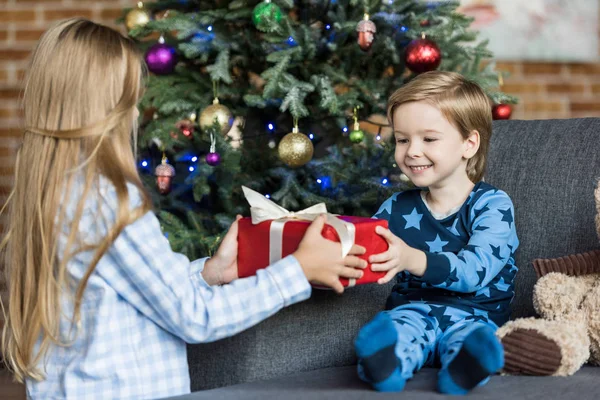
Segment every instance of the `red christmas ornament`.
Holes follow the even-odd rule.
[[[500,103],[502,104],[495,104],[492,108],[492,114],[493,120],[506,120],[510,119],[512,111],[512,107],[508,104],[504,104]]]
[[[421,20],[423,21],[419,21],[421,22],[419,23],[421,27],[429,27],[431,24],[429,20]]]
[[[377,30],[375,24],[370,20],[368,14],[364,14],[364,19],[360,21],[357,25],[356,29],[358,33],[358,43],[360,48],[364,51],[368,51],[372,46],[374,40],[374,36]]]
[[[423,38],[414,40],[410,42],[405,51],[405,64],[413,73],[421,73],[434,70],[438,68],[441,62],[441,52],[436,43],[429,39],[425,39],[423,34]]]
[[[177,121],[176,126],[181,133],[185,136],[189,138],[191,138],[193,133],[194,133],[194,128],[195,124],[193,120],[187,119],[183,119],[185,120]]]
[[[172,131],[170,134],[173,139],[179,139],[179,132],[189,139],[193,139],[193,135],[195,131],[196,123],[196,113],[192,112],[188,118],[180,120],[181,121],[176,122],[175,126],[177,129],[177,131]]]

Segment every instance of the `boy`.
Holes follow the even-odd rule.
[[[494,331],[509,318],[517,268],[514,264],[514,254],[519,244],[515,229],[513,205],[507,194],[482,181],[491,132],[491,108],[488,98],[478,85],[455,73],[433,71],[418,76],[391,95],[388,104],[388,118],[392,124],[396,141],[395,161],[417,188],[396,194],[384,202],[375,216],[389,221],[389,230],[379,227],[377,232],[389,242],[389,250],[370,257],[373,270],[388,272],[378,283],[386,283],[397,275],[397,281],[387,302],[386,309],[361,329],[355,342],[359,376],[379,391],[401,391],[413,372],[428,365],[442,365],[438,377],[438,391],[450,394],[464,394],[476,386],[484,384],[504,363],[503,349]]]

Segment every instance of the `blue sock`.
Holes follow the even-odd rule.
[[[457,395],[466,393],[481,383],[487,378],[502,368],[504,364],[504,354],[502,345],[495,335],[494,330],[488,326],[482,326],[472,332],[466,337],[460,350],[456,356],[446,367],[441,369],[438,375],[438,389],[441,393]]]
[[[377,391],[388,392],[398,392],[403,390],[406,380],[402,377],[401,370],[401,365],[395,353],[395,348],[397,341],[397,335],[396,330],[390,317],[383,313],[379,313],[376,317],[361,329],[355,342],[356,353],[363,368],[366,376],[371,384]]]

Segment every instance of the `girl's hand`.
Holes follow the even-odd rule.
[[[362,277],[364,268],[369,264],[365,261],[355,256],[366,253],[365,247],[354,244],[349,254],[343,259],[341,255],[341,244],[324,238],[321,233],[326,220],[325,216],[321,215],[313,221],[307,230],[297,250],[293,254],[300,264],[308,281],[328,286],[332,288],[339,294],[343,293],[344,288],[339,279],[340,277],[357,279]]]
[[[403,262],[405,258],[404,256],[411,249],[404,241],[393,234],[390,230],[380,226],[376,226],[375,232],[381,236],[387,241],[389,246],[387,251],[369,257],[369,261],[371,265],[372,272],[387,271],[386,275],[378,280],[378,284],[386,284],[395,276],[400,272],[406,269],[406,264]]]
[[[205,281],[210,285],[219,285],[226,284],[238,278],[237,256],[238,248],[237,235],[238,237],[238,222],[242,217],[238,214],[235,220],[230,227],[214,256],[206,261],[202,275]]]

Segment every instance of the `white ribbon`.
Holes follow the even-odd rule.
[[[320,203],[300,211],[292,212],[278,205],[261,194],[247,187],[242,186],[243,191],[246,198],[251,207],[250,209],[253,224],[258,224],[265,221],[273,220],[270,229],[270,238],[269,263],[271,264],[282,258],[283,228],[286,222],[292,219],[311,221],[315,220],[320,214],[326,214],[327,218],[326,223],[332,226],[337,233],[339,237],[342,248],[342,257],[345,257],[350,251],[355,240],[355,226],[338,218],[334,215],[328,213],[324,203]],[[351,279],[350,286],[354,286],[355,280]]]

